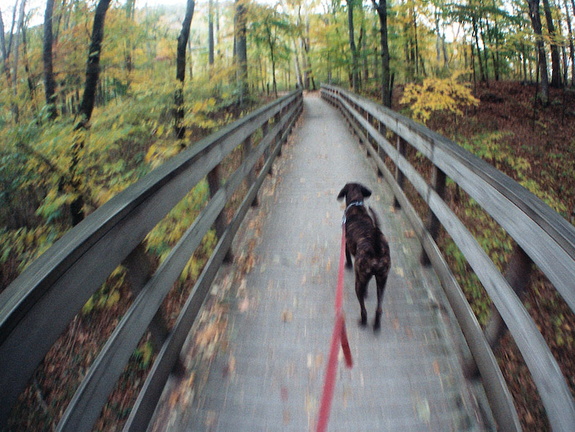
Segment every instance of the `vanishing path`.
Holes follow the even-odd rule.
[[[260,205],[249,214],[234,245],[235,263],[221,269],[201,320],[192,333],[185,349],[187,372],[169,382],[156,414],[153,430],[178,431],[313,431],[321,397],[334,317],[334,303],[343,209],[335,197],[347,181],[359,181],[372,189],[373,195],[367,202],[379,214],[383,230],[391,245],[392,267],[385,294],[381,333],[375,335],[371,328],[359,328],[359,308],[353,287],[353,272],[346,272],[344,305],[354,368],[348,369],[340,362],[329,426],[330,431],[470,431],[489,430],[491,423],[481,387],[464,380],[460,365],[461,354],[466,348],[462,336],[433,270],[419,265],[420,247],[401,211],[393,211],[391,191],[381,179],[336,110],[314,94],[305,98],[303,117],[260,193]],[[371,325],[375,308],[375,281],[371,281],[367,302],[368,316]]]

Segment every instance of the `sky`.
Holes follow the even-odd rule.
[[[33,10],[34,14],[29,24],[31,27],[42,23],[46,4],[46,0],[26,0],[26,10]],[[136,0],[136,8],[147,7],[153,7],[163,5],[180,5],[185,7],[187,2],[186,0]],[[9,27],[12,19],[13,9],[16,2],[20,3],[20,0],[0,0],[0,10],[2,11],[2,15],[5,27]],[[124,0],[120,0],[120,3],[124,3]]]
[[[34,10],[34,15],[29,24],[31,27],[42,23],[46,4],[46,0],[26,0],[26,10]],[[153,7],[163,5],[180,5],[185,8],[187,0],[136,0],[136,8]],[[12,19],[12,12],[16,1],[20,2],[20,0],[0,0],[0,7],[5,27],[8,27]],[[277,3],[277,0],[258,0],[258,2],[271,4],[273,3]],[[119,0],[120,4],[124,3],[126,0]],[[196,0],[196,5],[197,7],[198,0]],[[95,2],[97,0],[91,0]]]

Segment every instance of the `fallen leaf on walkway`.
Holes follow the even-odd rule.
[[[328,260],[326,264],[326,270],[329,272],[330,271],[332,266],[332,262],[330,258],[328,258]]]
[[[282,321],[286,323],[291,322],[293,319],[293,315],[291,311],[289,310],[284,310],[282,313]]]
[[[280,392],[282,402],[283,400],[285,403],[288,399],[288,391],[287,387],[283,386],[282,385]]]
[[[245,278],[242,278],[241,283],[240,281],[240,285],[238,288],[238,295],[246,292],[247,282]]]
[[[231,354],[227,364],[224,368],[223,373],[224,376],[228,376],[233,375],[236,369],[236,361],[234,356],[232,355]]]
[[[317,403],[315,396],[311,395],[308,393],[306,396],[305,405],[305,409],[308,414],[308,415],[313,414],[315,414]]]
[[[425,422],[429,422],[431,413],[430,412],[430,408],[429,403],[427,399],[417,401],[416,406],[416,411],[418,416],[421,420]]]
[[[394,269],[396,274],[401,277],[404,277],[404,272],[403,268],[399,267],[395,267],[395,269]]]
[[[208,431],[215,427],[217,419],[217,413],[214,411],[208,411],[207,415],[206,416],[205,425]]]
[[[400,328],[399,320],[396,318],[392,321],[394,329],[397,330]]]
[[[436,375],[440,375],[440,368],[439,364],[437,360],[436,359],[433,363],[433,368],[434,372]]]
[[[249,299],[246,297],[240,301],[238,308],[240,312],[246,312],[249,308]]]
[[[408,239],[416,237],[415,236],[415,231],[413,230],[407,230],[403,232],[405,233],[404,234],[405,238],[409,238]]]

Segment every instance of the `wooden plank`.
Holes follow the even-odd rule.
[[[66,410],[57,427],[58,431],[78,432],[91,430],[124,368],[159,307],[186,265],[195,250],[223,208],[228,198],[224,190],[220,190],[173,248],[170,253],[124,315],[89,370]]]
[[[193,289],[168,340],[156,359],[125,425],[124,432],[138,432],[146,429],[162,392],[164,384],[167,380],[176,361],[191,327],[203,303],[223,258],[232,241],[234,236],[250,205],[251,201],[261,186],[275,158],[279,154],[283,136],[274,145],[274,150],[237,212],[232,222],[229,226]]]
[[[271,134],[263,139],[261,145],[246,154],[246,158],[239,168],[231,175],[229,180],[215,194],[198,218],[188,229],[121,320],[87,374],[66,410],[58,426],[57,431],[89,431],[92,427],[120,375],[137,345],[168,292],[183,270],[189,259],[228,201],[245,178],[249,178],[254,166],[276,134],[287,124],[290,117],[282,117],[281,123],[271,130]],[[290,110],[290,114],[294,115],[295,107]]]
[[[106,278],[130,253],[144,238],[151,229],[202,178],[222,160],[234,147],[233,139],[261,126],[266,119],[266,115],[273,115],[302,97],[299,90],[260,109],[199,142],[193,147],[181,153],[109,201],[69,232],[24,272],[0,294],[0,386],[3,390],[0,396],[0,424],[5,422],[10,409],[38,364],[69,322]]]
[[[2,328],[3,341],[0,347],[0,386],[2,390],[0,408],[1,420],[8,415],[9,409],[25,386],[31,374],[55,341],[97,288],[104,282],[107,277],[143,239],[147,233],[179,200],[201,178],[202,170],[216,163],[218,159],[218,148],[200,164],[192,164],[172,178],[169,184],[160,179],[161,186],[145,201],[135,207],[112,204],[103,210],[104,216],[88,217],[57,244],[57,260],[48,252],[39,264],[40,270],[33,268],[18,279],[11,293],[20,298],[19,302],[3,316],[7,328]],[[130,212],[119,211],[125,218],[111,217],[107,210],[116,210],[119,206],[121,211],[126,207],[130,207]],[[115,223],[104,232],[100,225],[101,219],[112,219]],[[128,190],[117,201],[122,201],[126,195],[131,196],[134,190]],[[53,272],[60,275],[55,281]]]
[[[470,233],[438,195],[409,163],[405,158],[396,153],[398,166],[436,215],[465,256],[501,314],[521,351],[537,386],[551,423],[554,429],[567,431],[575,422],[575,404],[562,374],[543,338],[515,293]],[[358,113],[352,112],[355,121],[367,130],[390,155],[398,152]],[[345,108],[351,110],[350,105],[345,101],[340,101]],[[435,147],[433,155],[437,156],[439,150]],[[483,181],[476,188],[486,186]],[[496,195],[495,200],[502,199]],[[507,201],[505,205],[513,205]]]
[[[387,182],[392,188],[395,196],[409,220],[429,259],[442,285],[459,324],[475,363],[476,363],[482,378],[486,394],[494,417],[501,431],[521,431],[520,421],[511,395],[493,352],[490,347],[481,327],[462,290],[445,261],[441,252],[434,239],[426,229],[421,219],[405,195],[402,185],[398,183],[381,158],[373,157]]]
[[[401,136],[429,159],[457,183],[487,211],[518,243],[542,270],[560,293],[575,313],[575,228],[538,198],[504,174],[451,141],[400,115],[356,96],[345,94],[356,103],[365,103],[374,117],[383,122],[392,130]]]

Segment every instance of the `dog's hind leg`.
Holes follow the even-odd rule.
[[[386,284],[387,280],[387,272],[384,274],[376,275],[377,293],[377,306],[375,315],[374,326],[374,331],[379,331],[381,326],[382,304]]]
[[[365,305],[365,295],[367,290],[367,286],[369,281],[363,281],[356,272],[355,286],[356,294],[360,305],[361,313],[361,319],[360,324],[365,327],[367,324],[367,311]]]
[[[345,266],[347,269],[351,269],[352,267],[352,261],[350,252],[348,247],[346,244],[345,248],[346,262]]]

